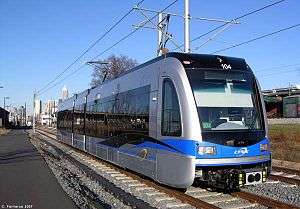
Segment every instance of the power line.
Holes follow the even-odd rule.
[[[271,4],[269,4],[260,8],[249,12],[233,19],[231,22],[228,22],[216,27],[211,30],[210,30],[207,32],[196,37],[189,42],[193,42],[215,31],[216,31],[229,24],[232,22],[236,21],[253,14],[261,11],[268,8],[276,5],[285,1],[286,0],[281,0],[276,2],[275,2]],[[183,44],[178,47],[173,49],[173,51],[178,49],[178,48],[183,46],[185,44]]]
[[[141,27],[135,29],[125,36],[123,37],[112,45],[104,50],[104,51],[99,54],[91,59],[91,61],[95,60],[96,59],[114,47],[123,41],[128,38],[140,29]],[[52,88],[56,86],[66,79],[74,74],[80,70],[86,65],[84,64],[81,65],[81,66],[77,68],[77,69],[66,76],[61,80],[60,80],[47,88],[38,94],[41,95],[43,94]],[[176,0],[174,1],[162,10],[160,11],[163,12],[176,3],[179,0]],[[155,14],[157,15],[151,16],[153,17],[149,19],[152,20],[158,16],[160,14]],[[148,20],[144,22],[143,25],[148,23],[150,21]]]
[[[129,15],[134,11],[134,8],[132,8],[127,12],[114,24],[100,37],[95,41],[91,44],[90,44],[88,48],[86,49],[69,65],[59,74],[52,80],[49,82],[43,87],[38,91],[38,93],[44,90],[45,89],[52,83],[59,78],[67,71],[79,60],[88,52],[97,44],[108,34],[119,24]],[[146,0],[142,0],[137,3],[137,5],[143,4],[142,3]]]
[[[213,54],[221,52],[243,45],[256,41],[260,39],[268,37],[281,32],[294,28],[300,26],[300,24],[295,24],[297,25],[294,25],[278,30],[274,32],[270,33],[254,38],[247,41],[242,42],[238,44],[236,44],[232,46],[218,50],[210,54]]]
[[[41,95],[45,93],[62,82],[68,78],[76,73],[84,67],[85,65],[83,64],[74,71],[68,74],[63,78],[55,83],[51,86],[50,86],[38,94],[39,95]]]

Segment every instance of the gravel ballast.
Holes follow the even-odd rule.
[[[300,207],[300,190],[299,186],[295,185],[288,184],[283,182],[270,180],[263,184],[252,186],[248,186],[243,189],[245,191],[264,196],[286,203]]]

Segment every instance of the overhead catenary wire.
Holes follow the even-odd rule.
[[[129,33],[113,44],[109,47],[107,48],[99,54],[92,58],[91,61],[93,61],[105,53],[110,50],[117,45],[128,38],[139,30],[141,27],[135,29]],[[76,73],[80,70],[85,66],[85,63],[80,66],[74,71],[73,71],[67,75],[62,79],[58,81],[44,90],[39,92],[38,95],[41,95],[45,93],[65,80]],[[163,12],[175,4],[178,0],[175,0],[163,9],[160,11]],[[152,20],[158,16],[158,13],[150,18],[150,20]],[[148,20],[143,23],[144,24],[146,24],[150,21]]]
[[[237,21],[248,16],[261,11],[268,8],[276,5],[285,1],[287,0],[280,0],[273,3],[266,5],[262,7],[249,12],[235,18],[231,21]],[[200,39],[201,38],[213,32],[218,30],[231,23],[232,22],[227,22],[223,24],[214,28],[192,39],[190,42],[193,42]],[[178,47],[173,49],[173,51],[178,49],[178,48],[183,46],[185,44],[182,44]]]
[[[141,27],[134,29],[134,30],[124,37],[118,41],[114,44],[109,47],[102,52],[96,56],[92,58],[92,60],[96,59],[108,51],[121,42],[126,39],[130,36],[136,32],[140,29],[142,28]],[[145,25],[150,21],[151,21],[156,18],[159,14],[157,14],[153,16],[149,19],[151,20],[146,20],[141,26]],[[165,8],[160,11],[163,12],[175,4],[178,0],[176,0],[174,1],[166,7]]]
[[[66,72],[76,63],[88,52],[94,47],[102,40],[117,26],[128,16],[134,11],[134,8],[132,8],[128,11],[116,22],[103,34],[96,40],[91,44],[77,57],[76,57],[74,61],[70,64],[60,73],[50,81],[43,87],[36,93],[38,93],[42,91],[58,79]],[[143,4],[142,3],[146,0],[142,0],[137,3],[137,5]]]
[[[221,52],[234,48],[250,43],[267,37],[277,34],[284,31],[292,29],[296,27],[300,26],[300,22],[299,24],[297,24],[284,28],[281,29],[267,34],[265,34],[255,38],[242,42],[229,47],[224,48],[213,52],[210,54],[213,54]]]

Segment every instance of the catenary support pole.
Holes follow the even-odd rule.
[[[190,53],[190,21],[189,4],[189,0],[184,0],[184,52],[186,53]]]
[[[158,30],[158,51],[157,56],[160,56],[161,54],[161,45],[160,45],[162,41],[162,31],[160,30]],[[161,26],[163,18],[163,14],[161,13],[159,13],[158,18],[158,28],[159,26],[161,29],[162,24]]]

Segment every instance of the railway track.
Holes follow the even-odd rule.
[[[52,143],[52,146],[56,146],[56,149],[62,149],[55,145],[61,144],[69,149],[76,150],[81,159],[85,162],[85,166],[92,167],[98,166],[104,173],[106,172],[111,173],[105,176],[113,177],[117,182],[119,181],[127,184],[127,185],[134,194],[146,192],[151,198],[160,202],[167,202],[166,207],[173,208],[187,208],[190,206],[197,208],[209,208],[213,209],[218,208],[236,208],[234,209],[244,208],[298,208],[297,207],[255,194],[242,191],[229,194],[225,194],[218,192],[213,192],[197,187],[189,187],[185,193],[156,183],[151,180],[141,176],[133,172],[130,172],[86,153],[78,149],[72,147],[62,142],[56,140],[56,134],[54,129],[49,130],[39,128],[38,133],[46,137],[55,140],[47,141],[47,143]],[[63,153],[63,150],[59,151]]]
[[[291,184],[300,185],[300,171],[296,170],[288,169],[289,168],[276,167],[272,167],[272,173],[270,177],[272,180],[276,180],[284,182]]]

